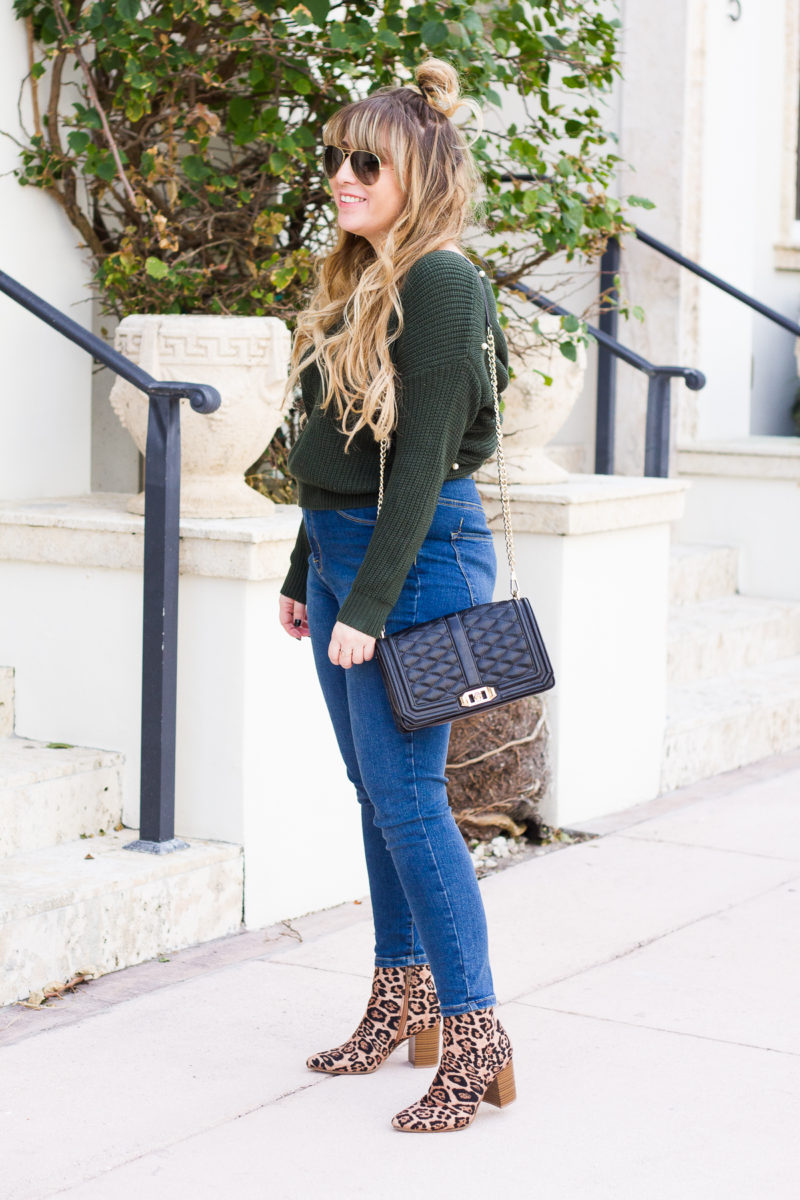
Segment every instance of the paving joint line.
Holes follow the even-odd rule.
[[[688,1037],[711,1042],[722,1045],[753,1049],[765,1052],[800,1057],[800,1051],[737,1041],[694,1032],[689,1030],[681,1030],[589,1013],[560,1008],[522,999],[507,1002],[546,1011],[633,1028],[653,1031],[681,1037]]]
[[[771,855],[735,848],[729,848],[692,842],[687,842],[668,837],[644,836],[621,830],[611,834],[603,835],[604,840],[611,837],[621,837],[637,842],[645,842],[649,844],[666,844],[701,850],[707,850],[727,854],[733,854],[779,862],[795,863],[800,867],[800,860],[797,856],[785,857],[781,855]]]
[[[50,1200],[54,1197],[66,1194],[76,1188],[86,1186],[152,1155],[167,1152],[197,1137],[205,1136],[234,1122],[323,1083],[328,1075],[319,1080],[314,1080],[290,1090],[211,1125],[205,1126],[172,1141],[165,1142],[133,1155],[101,1171],[95,1175],[71,1183],[66,1186],[48,1194],[39,1200]]]
[[[630,946],[599,960],[585,965],[568,973],[526,989],[509,998],[505,1003],[521,1002],[520,997],[560,983],[569,981],[598,968],[625,958],[639,950],[650,946],[665,938],[712,918],[720,916],[742,905],[758,899],[777,891],[791,883],[800,882],[800,874],[789,877],[770,887],[739,900],[734,901],[718,909],[702,914],[674,927],[637,942]]]

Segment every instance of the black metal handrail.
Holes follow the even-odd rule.
[[[219,408],[222,397],[211,385],[157,380],[65,314],[1,271],[0,291],[149,396],[145,489],[140,818],[139,838],[125,848],[161,854],[184,848],[187,844],[174,836],[178,589],[179,569],[180,444],[180,398],[187,398],[195,411],[207,414]]]
[[[800,338],[800,325],[700,265],[635,225],[633,231],[637,239],[676,263],[796,336]],[[601,473],[613,473],[613,431],[615,415],[616,392],[614,375],[607,352],[601,347],[598,354],[597,421],[598,435],[596,446],[596,472]],[[600,295],[609,327],[616,331],[617,312],[616,303],[618,294],[614,280],[620,270],[620,243],[618,237],[611,237],[601,260]]]
[[[635,236],[639,240],[734,298],[800,338],[800,324],[792,320],[727,282],[641,229],[634,225]]]
[[[689,390],[700,390],[706,383],[705,375],[697,369],[677,366],[657,366],[621,344],[609,330],[586,323],[586,330],[597,342],[604,355],[604,364],[615,364],[617,358],[645,374],[649,378],[647,404],[644,476],[665,477],[668,473],[669,442],[671,411],[670,382],[671,378],[682,378]],[[538,292],[517,281],[510,282],[498,275],[495,280],[498,286],[517,292],[538,307],[559,316],[572,316],[570,312]],[[596,444],[596,459],[602,446],[602,453],[613,452],[613,410],[610,410],[610,421],[598,426]],[[606,367],[610,382],[613,383],[613,368]],[[609,395],[613,395],[613,387],[609,387]]]
[[[595,471],[599,474],[614,474],[614,437],[616,417],[616,363],[619,358],[649,377],[645,437],[645,476],[664,477],[668,476],[671,415],[670,378],[682,377],[690,390],[700,390],[706,383],[705,374],[694,368],[663,366],[655,366],[620,343],[617,337],[618,328],[617,293],[614,280],[619,270],[619,241],[611,237],[601,261],[599,329],[587,323],[586,327],[598,343],[595,455]],[[562,316],[574,315],[523,285],[508,282],[497,276],[496,284],[518,291],[540,307]],[[501,182],[547,182],[548,176],[524,172],[516,174],[504,173],[498,177]]]

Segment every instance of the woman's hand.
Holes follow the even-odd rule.
[[[341,666],[346,669],[354,665],[359,665],[373,658],[376,640],[375,638],[337,621],[333,628],[328,651],[328,657],[332,664]]]
[[[279,598],[279,616],[280,624],[291,637],[298,639],[310,636],[307,618],[307,606],[281,594]]]

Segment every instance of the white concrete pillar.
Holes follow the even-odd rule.
[[[702,442],[678,452],[679,473],[692,481],[684,516],[677,529],[681,541],[715,543],[739,547],[739,590],[746,595],[783,599],[800,600],[800,555],[797,548],[797,530],[800,526],[800,439],[777,436],[756,436],[728,441]]]
[[[0,397],[0,497],[54,496],[87,492],[90,486],[91,357],[4,296],[0,294],[0,360],[4,376]],[[0,268],[83,325],[91,328],[90,269],[85,251],[79,248],[79,237],[54,199],[34,187],[21,187],[10,171],[19,164],[19,149],[9,138],[0,137]],[[15,19],[11,4],[0,7],[0,128],[24,141],[17,114],[21,83],[28,71],[25,24]],[[29,130],[33,127],[27,87],[23,90],[21,112]]]
[[[682,514],[686,485],[683,481],[572,475],[566,484],[512,487],[512,511],[518,575],[523,593],[529,596],[554,666],[557,686],[545,696],[551,739],[552,786],[542,813],[548,824],[568,826],[658,795],[665,727],[667,615],[670,523]],[[497,530],[498,600],[509,593],[497,486],[482,488],[492,528]]]
[[[342,764],[316,678],[309,642],[289,639],[277,623],[278,594],[300,519],[298,508],[279,505],[270,517],[232,520],[185,519],[181,524],[176,811],[176,834],[241,843],[245,854],[245,920],[253,928],[362,896],[367,890],[358,804]],[[0,664],[16,667],[17,732],[24,735],[122,751],[126,756],[124,822],[134,828],[138,823],[141,680],[143,518],[126,512],[128,496],[105,493],[74,500],[0,503]]]

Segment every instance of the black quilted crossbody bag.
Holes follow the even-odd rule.
[[[511,598],[475,606],[401,630],[390,636],[383,636],[376,642],[376,655],[397,727],[406,732],[445,723],[501,706],[513,700],[547,690],[554,685],[553,670],[528,598],[520,596],[516,574],[507,477],[503,451],[493,332],[485,286],[481,283],[486,310],[488,363],[493,392],[497,438],[497,459],[505,539],[510,572]],[[378,512],[382,506],[387,445],[385,439],[380,445],[380,476]]]

